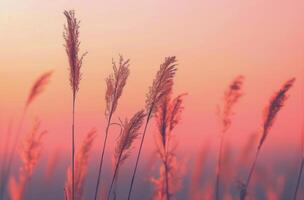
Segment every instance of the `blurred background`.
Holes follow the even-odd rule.
[[[244,75],[244,95],[235,107],[227,142],[231,149],[231,156],[236,158],[252,134],[260,130],[264,109],[273,95],[285,81],[293,77],[297,79],[285,107],[281,111],[265,143],[258,165],[267,168],[273,168],[273,181],[277,182],[277,177],[294,175],[300,161],[301,130],[303,125],[303,113],[304,27],[304,2],[299,0],[283,1],[194,0],[188,1],[144,1],[127,0],[123,1],[69,0],[37,1],[0,0],[0,13],[0,143],[3,143],[5,134],[10,121],[16,127],[29,91],[35,79],[42,73],[50,70],[54,71],[51,81],[44,92],[31,107],[26,117],[22,134],[26,134],[37,116],[42,122],[42,128],[48,131],[43,142],[42,157],[30,181],[25,199],[63,199],[63,190],[66,170],[70,160],[71,104],[72,94],[69,82],[68,62],[63,45],[63,26],[66,21],[62,11],[71,9],[75,10],[77,18],[81,20],[80,28],[81,52],[88,51],[88,55],[83,59],[82,78],[76,104],[76,143],[80,143],[86,133],[93,127],[97,128],[98,134],[91,156],[87,182],[85,192],[87,199],[91,199],[94,191],[100,151],[104,135],[105,123],[105,79],[112,70],[112,59],[118,60],[119,53],[130,60],[130,76],[113,119],[130,117],[145,105],[145,96],[160,65],[166,56],[176,56],[178,60],[178,71],[175,78],[174,95],[187,92],[181,121],[174,131],[178,144],[176,153],[184,168],[182,179],[182,186],[176,196],[177,199],[185,199],[188,195],[190,177],[194,167],[194,163],[207,143],[209,151],[205,170],[209,172],[210,177],[203,179],[210,184],[214,183],[215,161],[219,144],[220,126],[216,112],[218,105],[222,105],[224,92],[236,75]],[[145,141],[134,192],[134,199],[149,199],[153,191],[149,178],[157,173],[158,164],[154,139],[156,132],[154,120],[150,125]],[[128,188],[135,157],[139,144],[137,140],[132,156],[121,169],[120,188],[118,192],[122,200]],[[105,178],[110,179],[114,144],[119,130],[114,128],[111,132],[105,159]],[[50,179],[45,182],[45,173],[48,163],[55,159],[56,166]],[[14,172],[18,172],[19,162],[17,157],[14,167]],[[290,178],[289,189],[294,187],[295,179]],[[1,144],[0,157],[5,152]],[[290,195],[287,187],[285,195]]]

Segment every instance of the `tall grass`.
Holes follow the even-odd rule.
[[[151,179],[155,187],[154,198],[158,200],[172,200],[181,183],[179,175],[180,164],[175,154],[176,147],[174,140],[173,130],[179,122],[183,107],[183,94],[171,99],[174,77],[177,70],[177,59],[173,56],[166,57],[160,67],[146,96],[145,109],[134,114],[131,118],[120,122],[121,131],[115,147],[113,173],[109,189],[103,197],[109,199],[113,196],[115,200],[119,173],[122,166],[130,154],[135,141],[142,135],[139,148],[137,153],[128,193],[128,200],[131,198],[140,159],[149,123],[155,116],[157,124],[156,142],[158,155],[161,161],[159,177]],[[253,187],[254,175],[262,180],[261,186],[266,198],[271,199],[279,199],[287,180],[284,176],[274,179],[269,167],[262,173],[256,172],[256,164],[262,148],[280,111],[288,99],[288,92],[295,82],[294,78],[285,82],[278,92],[276,92],[265,109],[262,125],[261,137],[254,135],[249,140],[241,154],[236,166],[241,166],[248,161],[249,155],[257,145],[254,159],[250,166],[248,176],[242,185],[240,193],[231,193],[221,192],[222,180],[224,176],[225,160],[229,157],[225,153],[225,138],[231,126],[234,107],[242,96],[243,77],[239,76],[234,79],[225,92],[221,108],[219,112],[220,124],[220,141],[217,161],[215,186],[210,180],[205,191],[200,191],[199,184],[203,173],[202,168],[205,163],[208,147],[204,148],[197,163],[194,167],[189,197],[191,199],[232,199],[234,195],[239,195],[240,200],[244,200],[249,197],[248,192],[250,183]],[[25,191],[41,156],[43,146],[42,141],[47,131],[40,131],[40,121],[35,121],[33,128],[25,137],[18,152],[21,159],[21,163],[17,175],[10,175],[14,160],[14,156],[23,132],[23,126],[30,107],[36,99],[45,89],[53,73],[51,71],[42,74],[34,83],[23,105],[16,128],[12,131],[12,124],[9,125],[6,135],[0,177],[1,184],[0,189],[0,200],[5,199],[7,186],[10,199],[15,200],[21,200],[25,198]],[[95,129],[89,131],[76,152],[75,139],[75,117],[76,103],[81,77],[81,69],[85,53],[80,55],[80,41],[79,37],[80,21],[76,18],[74,10],[63,12],[66,19],[63,33],[64,45],[68,60],[69,68],[69,83],[72,91],[71,156],[71,163],[67,170],[65,189],[65,200],[83,200],[85,186],[88,170],[88,161],[97,133]],[[105,134],[98,162],[98,173],[94,196],[95,200],[99,198],[99,191],[102,180],[102,170],[110,129],[113,124],[112,119],[117,109],[119,100],[126,85],[129,74],[129,61],[120,56],[118,62],[112,61],[113,72],[106,78],[106,88],[105,99],[106,103],[105,114],[106,125],[104,130]],[[301,143],[302,147],[300,168],[297,177],[295,191],[293,191],[293,199],[295,200],[301,195],[299,191],[304,171],[304,132],[303,130]],[[49,161],[49,177],[52,173],[58,157]],[[139,132],[143,125],[143,132]],[[269,180],[277,180],[273,183]]]
[[[65,48],[69,63],[70,78],[70,85],[72,89],[72,132],[71,137],[72,159],[72,192],[71,190],[72,196],[72,200],[74,200],[74,179],[75,173],[74,175],[75,152],[75,108],[76,96],[79,89],[79,85],[81,78],[81,74],[80,70],[82,66],[83,57],[87,54],[85,53],[79,56],[79,48],[80,44],[79,37],[79,27],[80,21],[76,18],[73,10],[68,11],[63,11],[66,18],[66,24],[64,27],[64,31],[63,35],[65,42]]]
[[[173,84],[173,80],[176,70],[177,70],[176,65],[177,60],[176,60],[175,56],[171,56],[173,57],[166,57],[164,63],[161,64],[159,69],[146,97],[146,115],[147,115],[145,124],[142,138],[141,139],[140,146],[137,155],[135,166],[133,172],[128,195],[128,200],[130,200],[132,192],[134,182],[136,174],[140,156],[142,151],[142,148],[146,133],[148,124],[155,113],[158,106],[161,101],[168,95],[169,95],[172,90]]]
[[[241,185],[240,198],[240,200],[245,200],[247,195],[248,188],[252,177],[261,148],[265,141],[269,133],[271,128],[273,125],[278,113],[284,105],[287,99],[288,98],[287,93],[289,90],[293,85],[295,81],[295,78],[292,78],[285,83],[279,91],[275,93],[273,97],[271,99],[269,104],[266,108],[265,110],[264,117],[262,125],[262,135],[259,141],[259,142],[255,156],[254,160],[251,166],[246,182]]]
[[[44,91],[47,84],[49,83],[51,76],[53,73],[54,72],[50,71],[42,74],[35,82],[31,89],[25,104],[24,109],[26,110],[29,106],[37,97],[40,94]]]
[[[189,185],[189,190],[188,199],[193,200],[199,200],[201,197],[201,184],[200,186],[202,175],[203,177],[203,172],[205,171],[206,167],[207,156],[208,156],[210,150],[209,147],[210,146],[209,143],[211,143],[207,140],[202,146],[202,147],[196,158],[194,163],[193,168],[191,175],[191,181]]]
[[[42,149],[42,138],[46,132],[47,131],[39,131],[40,126],[40,122],[36,121],[30,133],[28,134],[24,140],[19,154],[22,161],[22,165],[20,169],[18,179],[16,179],[13,177],[10,178],[9,186],[10,196],[12,200],[22,200],[28,179],[30,178],[37,163],[40,157]]]
[[[301,182],[303,172],[304,168],[304,127],[301,129],[303,129],[301,135],[301,160],[300,167],[297,178],[296,186],[295,191],[293,197],[294,200],[296,200],[298,195],[299,189]]]
[[[1,171],[0,178],[0,199],[4,198],[4,193],[6,188],[7,182],[7,178],[9,175],[9,173],[7,172],[9,168],[5,165],[7,165],[8,158],[9,160],[8,150],[10,146],[12,130],[13,122],[11,119],[10,122],[9,122],[4,141],[5,142],[3,146],[3,158],[1,159],[2,163],[2,164],[0,167]]]
[[[4,149],[4,155],[8,156],[6,157],[8,158],[4,160],[2,164],[3,170],[3,174],[2,172],[1,176],[0,199],[2,199],[4,195],[4,193],[10,173],[12,165],[14,161],[14,156],[18,143],[19,143],[21,131],[23,126],[25,117],[30,106],[39,95],[44,91],[46,86],[49,82],[52,74],[54,72],[50,71],[44,73],[38,77],[32,86],[29,93],[27,98],[24,104],[20,119],[18,123],[17,130],[16,130],[14,138],[12,140],[12,145],[10,148],[8,144],[11,132],[12,131],[9,131],[7,137],[6,146]]]
[[[107,122],[104,141],[101,153],[97,181],[95,191],[94,199],[97,200],[98,196],[99,186],[100,185],[102,168],[104,155],[106,147],[107,140],[112,117],[118,105],[118,101],[122,94],[124,88],[126,84],[127,79],[129,75],[129,59],[125,60],[124,60],[123,56],[120,55],[118,66],[117,65],[115,61],[112,61],[112,63],[113,73],[108,76],[106,80],[106,86],[107,86],[105,95],[106,105],[105,115]]]
[[[243,76],[239,76],[234,79],[225,92],[224,96],[223,105],[221,110],[219,110],[219,114],[221,123],[221,128],[222,128],[220,136],[220,140],[219,153],[217,163],[216,177],[215,186],[215,199],[218,200],[220,199],[220,180],[221,176],[223,151],[225,139],[226,132],[227,132],[231,125],[231,117],[233,114],[233,108],[235,104],[239,101],[239,99],[242,95],[242,89],[244,77]]]
[[[144,110],[142,110],[138,112],[129,120],[127,119],[123,122],[121,122],[122,132],[119,136],[116,146],[115,151],[114,158],[115,162],[114,166],[114,172],[111,183],[109,191],[107,197],[108,200],[110,199],[112,189],[115,181],[117,181],[120,166],[122,165],[125,160],[129,157],[132,146],[132,145],[136,139],[140,136],[140,132],[139,131],[144,121],[144,119],[145,115]]]
[[[49,183],[53,176],[55,170],[58,165],[58,164],[60,160],[61,155],[59,149],[56,150],[56,151],[51,154],[53,155],[50,155],[47,162],[46,167],[44,174],[44,179],[46,183]]]
[[[173,190],[178,187],[174,187],[179,184],[178,178],[176,174],[177,162],[174,150],[175,148],[172,143],[172,132],[174,128],[179,122],[181,113],[183,109],[182,102],[182,97],[186,94],[182,94],[171,100],[169,96],[162,100],[160,104],[157,109],[156,115],[157,127],[158,128],[157,141],[156,141],[158,153],[162,162],[161,172],[159,180],[153,180],[157,187],[155,194],[155,199],[163,199],[170,200],[173,195]]]
[[[89,155],[92,148],[93,143],[96,137],[96,131],[97,130],[93,129],[92,130],[88,132],[83,141],[76,154],[75,165],[75,181],[74,179],[75,187],[75,191],[74,196],[75,200],[82,200],[84,199],[83,194],[87,172]],[[65,195],[67,200],[71,200],[72,198],[71,193],[73,183],[72,176],[72,171],[71,167],[69,167],[67,173],[67,177],[65,187]]]
[[[248,156],[252,154],[250,153],[254,153],[255,147],[257,143],[259,138],[258,137],[258,132],[253,132],[247,139],[245,144],[240,151],[240,154],[236,165],[241,168],[250,161],[249,159],[251,158]]]

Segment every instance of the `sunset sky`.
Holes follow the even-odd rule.
[[[119,53],[130,60],[130,76],[114,117],[115,121],[129,117],[145,106],[145,96],[160,65],[166,56],[176,56],[178,61],[178,71],[175,79],[174,96],[187,91],[181,123],[175,129],[178,145],[179,156],[186,162],[194,158],[206,141],[211,141],[212,148],[217,149],[219,142],[219,123],[216,113],[217,105],[221,105],[224,92],[233,78],[239,75],[245,76],[244,95],[236,106],[229,138],[235,152],[243,145],[252,133],[260,130],[264,109],[275,92],[290,78],[296,77],[296,83],[289,93],[290,97],[278,117],[265,144],[265,155],[276,153],[299,153],[301,129],[304,121],[303,109],[304,93],[304,1],[300,0],[288,1],[240,0],[221,0],[163,1],[159,0],[147,1],[126,0],[122,1],[80,0],[29,0],[25,1],[15,0],[0,0],[0,131],[4,134],[11,119],[16,126],[29,91],[36,78],[44,72],[53,70],[54,74],[44,93],[35,100],[26,117],[25,128],[29,128],[36,116],[41,119],[43,128],[49,132],[44,143],[45,155],[52,155],[58,148],[62,154],[62,158],[69,155],[70,143],[72,94],[69,82],[68,62],[63,45],[63,27],[65,23],[64,10],[75,9],[77,18],[81,20],[80,28],[81,52],[89,52],[83,61],[82,78],[77,99],[76,116],[76,142],[80,141],[88,130],[94,127],[98,128],[98,137],[94,147],[94,156],[99,153],[104,135],[105,79],[111,71],[112,58],[117,60]],[[152,122],[145,141],[144,152],[148,154],[155,150],[153,135],[155,131]],[[110,142],[114,143],[118,131],[113,129]],[[106,157],[110,160],[112,147],[110,147]],[[292,162],[299,158],[294,154]],[[137,152],[138,142],[133,151]],[[4,139],[0,134],[0,143]]]

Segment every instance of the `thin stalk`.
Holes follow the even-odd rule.
[[[105,134],[104,142],[101,155],[99,166],[98,176],[96,185],[94,199],[97,200],[99,188],[101,177],[102,168],[104,155],[106,147],[106,146],[108,135],[109,130],[111,123],[112,116],[115,110],[114,109],[114,102],[112,102],[112,103],[109,115],[106,129]],[[114,91],[114,95],[113,99],[116,99],[117,97],[118,81],[116,81]]]
[[[301,162],[300,169],[297,179],[296,190],[295,188],[294,198],[292,199],[296,200],[298,192],[300,186],[301,180],[302,175],[304,166],[304,126],[302,127],[301,142],[301,148],[302,158]]]
[[[114,172],[111,183],[107,196],[107,200],[111,199],[110,198],[111,193],[114,183],[116,179],[119,167],[120,162],[122,155],[122,151],[121,151],[119,156],[118,161],[116,164]]]
[[[220,140],[221,140],[220,143],[219,156],[218,154],[217,167],[216,177],[215,186],[215,198],[216,200],[220,200],[220,186],[221,178],[222,166],[223,154],[225,139],[225,133],[222,133]]]
[[[166,199],[169,200],[170,200],[169,186],[168,175],[168,170],[169,172],[167,161],[167,154],[166,157],[164,164],[165,166],[165,181],[166,187],[165,185]]]
[[[222,164],[223,144],[224,146],[224,135],[223,133],[220,139],[219,156],[218,154],[217,170],[216,178],[215,189],[215,198],[216,200],[220,200],[220,180]]]
[[[303,171],[304,165],[304,127],[302,127],[303,131],[302,129],[301,140],[301,148],[302,158],[300,168],[299,174],[298,174],[296,187],[293,199],[296,200],[298,194],[299,186],[300,188],[301,179]]]
[[[244,193],[245,192],[244,194],[240,196],[240,200],[245,200],[247,195],[247,190],[250,183],[251,178],[253,174],[256,164],[258,156],[260,152],[260,148],[259,147],[256,153],[255,158],[250,169],[249,175],[246,181],[245,185],[245,189]]]
[[[164,145],[165,144],[164,148],[165,152],[165,158],[164,162],[165,170],[165,187],[166,199],[169,200],[170,200],[169,179],[168,175],[169,171],[168,166],[168,155],[169,143],[169,139],[167,136],[165,141]]]
[[[72,200],[74,200],[75,190],[75,185],[74,180],[75,176],[74,172],[75,168],[74,164],[75,166],[75,123],[74,125],[75,121],[75,93],[73,93],[73,97],[72,112]]]
[[[115,186],[114,187],[116,187],[117,181],[118,171],[121,159],[123,152],[122,150],[119,155],[118,160],[115,166],[114,172],[111,183],[110,188],[108,192],[107,199],[111,198],[110,197],[112,188],[115,183]],[[114,192],[113,192],[115,195],[114,199],[116,199],[115,188],[114,188]],[[121,125],[116,123],[113,123],[113,124],[121,126]],[[122,134],[122,132],[123,128],[121,127],[121,131],[120,134]]]
[[[128,200],[132,199],[131,198],[131,195],[134,182],[136,173],[137,171],[138,164],[141,153],[142,148],[148,125],[151,118],[152,110],[153,107],[151,105],[151,108],[147,117],[143,134],[140,145],[136,160],[135,168],[134,169],[131,182],[128,195]]]
[[[117,198],[116,190],[117,186],[118,178],[118,173],[120,172],[117,172],[117,178],[115,180],[114,184],[113,188],[114,186],[113,193],[113,200],[116,200]]]
[[[304,158],[302,158],[300,169],[297,180],[297,183],[296,188],[293,199],[296,200],[297,198],[297,196],[299,188],[301,181],[302,174],[304,166]]]
[[[117,193],[116,192],[118,180],[119,174],[119,170],[118,170],[120,166],[119,166],[117,170],[116,177],[114,180],[113,189],[113,193],[112,191],[113,195],[113,200],[116,200],[117,198]]]
[[[98,175],[95,191],[94,199],[97,200],[99,188],[101,177],[102,168],[104,155],[106,147],[107,140],[108,136],[109,129],[111,124],[111,120],[113,112],[111,108],[111,112],[110,112],[106,128],[104,141],[103,143],[103,147],[100,159]]]
[[[117,143],[114,156],[115,160],[115,167],[114,172],[111,183],[110,188],[107,195],[107,199],[109,200],[111,196],[112,189],[114,186],[113,195],[114,199],[116,199],[116,189],[118,180],[118,176],[120,164],[126,160],[128,156],[130,150],[132,146],[132,142],[138,137],[140,133],[138,131],[140,128],[144,119],[145,115],[143,110],[141,110],[134,115],[130,121],[125,120],[125,122],[120,122],[121,131],[120,132]]]

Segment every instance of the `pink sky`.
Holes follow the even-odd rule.
[[[210,1],[76,1],[39,1],[35,0],[25,1],[10,0],[0,2],[0,56],[0,104],[1,112],[0,117],[1,131],[6,130],[6,125],[10,118],[17,120],[21,108],[33,81],[43,72],[50,70],[55,72],[51,82],[44,94],[40,96],[32,107],[28,116],[26,128],[30,125],[31,119],[38,115],[42,120],[45,128],[49,131],[48,142],[56,144],[45,147],[50,151],[58,147],[68,149],[70,144],[69,140],[71,117],[71,92],[68,81],[68,68],[67,59],[64,51],[62,34],[65,21],[62,13],[64,9],[75,9],[76,14],[81,21],[81,50],[89,52],[85,59],[82,71],[83,77],[77,102],[77,140],[81,139],[84,133],[92,127],[96,127],[99,131],[98,140],[102,140],[104,127],[105,91],[105,78],[111,71],[111,58],[117,58],[120,53],[131,60],[131,74],[114,119],[128,117],[144,106],[145,95],[160,64],[166,56],[175,55],[179,61],[174,91],[176,95],[185,92],[190,93],[185,99],[185,109],[181,123],[176,129],[182,154],[197,152],[207,137],[212,140],[216,149],[218,144],[218,124],[215,112],[217,104],[221,103],[223,92],[233,78],[241,73],[245,78],[244,96],[236,107],[231,130],[231,142],[235,144],[243,144],[250,133],[259,129],[263,110],[272,94],[280,88],[283,82],[292,77],[298,78],[296,84],[290,93],[290,98],[278,118],[265,147],[270,151],[277,149],[297,151],[303,118],[302,110],[304,55],[303,1],[226,1],[222,0]],[[144,149],[151,151],[154,145],[151,128]]]
[[[42,126],[49,132],[44,141],[43,157],[37,171],[41,175],[47,160],[56,153],[60,154],[62,168],[58,168],[53,187],[56,195],[64,196],[58,185],[63,186],[66,167],[70,157],[71,111],[72,92],[69,83],[68,63],[63,44],[64,9],[74,9],[81,22],[80,28],[81,52],[89,51],[84,60],[82,71],[83,77],[77,99],[76,116],[76,140],[78,144],[88,130],[94,127],[98,129],[97,141],[94,146],[94,159],[90,160],[89,184],[95,184],[96,163],[104,135],[105,79],[111,72],[112,57],[117,59],[119,54],[130,59],[130,76],[113,119],[129,117],[144,106],[146,94],[160,65],[166,56],[176,56],[178,60],[178,71],[175,78],[174,95],[187,92],[181,122],[174,131],[177,137],[179,158],[185,163],[199,154],[203,144],[210,143],[211,153],[217,153],[219,145],[219,124],[216,114],[216,105],[221,105],[224,92],[232,80],[238,75],[245,75],[244,95],[235,107],[228,141],[237,153],[253,132],[260,130],[264,110],[273,94],[290,78],[296,77],[296,83],[289,93],[290,97],[280,113],[263,147],[262,161],[269,157],[271,163],[275,163],[276,159],[289,160],[280,164],[289,169],[300,157],[300,137],[304,119],[304,77],[304,0],[254,0],[187,0],[164,1],[160,0],[148,1],[126,0],[122,1],[82,0],[0,0],[0,156],[2,152],[4,134],[11,119],[16,127],[25,101],[31,86],[37,77],[46,71],[53,70],[54,74],[44,93],[35,100],[26,117],[24,128],[29,129],[35,117],[42,119]],[[144,146],[143,162],[138,173],[146,176],[146,168],[151,161],[151,154],[155,149],[153,134],[156,132],[153,121],[148,131]],[[129,170],[133,165],[134,153],[124,170],[122,179],[126,190]],[[112,152],[115,145],[108,145],[109,149],[106,153],[106,168],[110,169]],[[112,129],[109,144],[114,144],[118,129]],[[145,176],[138,185],[145,189],[149,188]],[[34,182],[38,183],[43,176],[35,176]],[[137,195],[146,195],[144,190]],[[138,142],[133,151],[137,152]],[[44,190],[36,190],[37,194]]]

